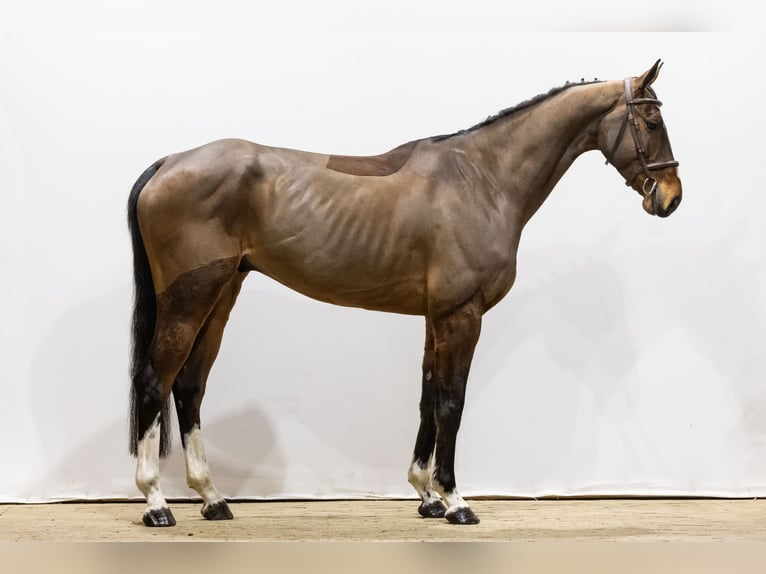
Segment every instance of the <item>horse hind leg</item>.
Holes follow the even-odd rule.
[[[149,351],[149,360],[139,376],[134,379],[137,449],[136,484],[147,500],[147,507],[143,517],[144,524],[148,526],[174,526],[175,520],[160,489],[159,463],[160,453],[160,414],[169,397],[176,378],[190,353],[199,332],[217,301],[223,288],[236,273],[239,257],[218,260],[178,276],[162,293],[157,295],[156,316],[154,335]]]
[[[176,522],[161,492],[159,481],[159,462],[160,440],[162,429],[159,412],[150,425],[143,431],[142,438],[138,441],[137,452],[136,484],[148,503],[143,516],[143,523],[147,526],[163,527],[168,526],[174,526]],[[140,399],[143,403],[146,399]]]
[[[436,436],[435,404],[436,396],[436,382],[434,378],[434,358],[435,354],[433,330],[430,320],[426,318],[426,337],[422,369],[422,389],[420,405],[420,425],[416,440],[412,462],[408,472],[408,479],[421,498],[421,503],[417,511],[423,518],[440,518],[444,517],[446,509],[439,494],[433,489],[432,478],[434,467],[434,451]]]
[[[208,376],[219,351],[224,329],[247,272],[240,272],[235,275],[223,289],[218,300],[199,333],[189,356],[177,377],[173,386],[173,394],[185,456],[187,484],[203,498],[201,514],[209,520],[233,519],[233,515],[228,505],[213,483],[206,455],[200,421],[200,408],[204,395]]]

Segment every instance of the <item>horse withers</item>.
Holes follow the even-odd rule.
[[[172,392],[185,454],[188,484],[203,498],[202,515],[212,520],[233,518],[230,509],[211,479],[200,426],[200,408],[208,376],[219,349],[223,332],[245,276],[258,271],[307,296],[334,304],[425,317],[426,329],[419,428],[408,478],[420,497],[419,513],[426,518],[444,517],[454,524],[474,524],[480,520],[458,492],[454,470],[455,447],[472,356],[480,334],[482,316],[509,292],[516,276],[516,255],[521,231],[575,159],[586,151],[599,150],[641,197],[644,211],[665,218],[681,203],[682,188],[653,85],[662,64],[658,61],[642,75],[624,80],[567,84],[505,110],[468,129],[456,133],[413,141],[375,157],[334,156],[265,146],[241,140],[222,140],[160,159],[142,174],[129,194],[128,215],[134,250],[135,305],[133,314],[131,452],[137,456],[136,484],[148,501],[142,521],[148,526],[171,526],[176,522],[160,490],[159,459],[169,448],[168,405]]]

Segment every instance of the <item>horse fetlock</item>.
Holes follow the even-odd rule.
[[[418,490],[420,489],[430,482],[430,477],[428,474],[428,469],[423,467],[417,461],[413,462],[408,470],[408,480],[411,485]]]
[[[201,431],[198,425],[194,425],[190,431],[184,435],[186,466],[186,477],[188,486],[198,492],[203,499],[208,504],[213,504],[223,500],[223,498],[216,488],[213,483],[205,452],[204,444]]]
[[[448,514],[453,513],[459,509],[459,508],[468,507],[468,504],[454,487],[447,489],[435,479],[433,485],[434,490],[439,494],[446,505]]]
[[[479,524],[479,519],[468,504],[455,489],[450,492],[442,492],[443,499],[446,504],[446,509],[444,516],[449,523],[456,524]]]
[[[415,459],[408,470],[408,481],[415,489],[421,497],[424,501],[428,492],[433,493],[432,488],[432,466],[429,464],[424,465]]]
[[[186,480],[188,488],[191,488],[201,494],[201,493],[214,488],[211,480],[209,476],[191,476],[187,475]]]

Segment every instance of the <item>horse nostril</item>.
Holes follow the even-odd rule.
[[[671,202],[668,207],[668,212],[669,214],[675,211],[680,203],[681,202],[681,198],[680,196],[676,196]]]

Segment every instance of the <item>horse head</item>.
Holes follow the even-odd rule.
[[[623,83],[623,93],[616,105],[602,120],[599,129],[598,144],[608,163],[612,163],[625,179],[626,184],[643,196],[643,207],[648,214],[666,217],[675,211],[682,199],[682,185],[677,173],[678,162],[674,160],[667,130],[660,111],[661,103],[651,86],[658,76],[662,64],[659,60],[641,76],[625,79]]]

